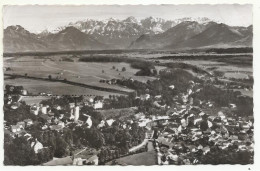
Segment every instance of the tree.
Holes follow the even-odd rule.
[[[53,156],[53,155],[52,151],[48,148],[44,148],[40,150],[39,151],[37,155],[38,159],[40,163],[44,163],[49,161],[52,160]]]
[[[113,66],[112,69],[115,69],[115,66]]]
[[[4,141],[4,164],[7,165],[19,165],[23,166],[28,165],[35,165],[40,164],[38,160],[37,156],[34,151],[31,147],[29,142],[27,141],[25,137],[18,137],[10,141]],[[5,137],[6,139],[6,136]]]
[[[153,75],[157,75],[157,70],[155,68],[153,71]]]
[[[27,75],[29,74],[25,73],[25,77],[29,76]]]
[[[102,69],[102,73],[105,73],[104,69],[103,71]]]
[[[36,120],[37,117],[33,114],[30,113],[30,106],[21,103],[21,104],[18,109],[14,110],[4,109],[4,120],[6,120],[8,124],[12,124],[11,125],[15,124],[20,121],[22,121],[26,119],[29,119]]]
[[[69,151],[68,150],[68,145],[64,139],[58,134],[60,133],[57,133],[56,138],[56,148],[54,154],[55,157],[60,157],[58,158],[63,157],[67,155],[68,155]]]
[[[48,79],[51,80],[52,78],[52,76],[50,75],[48,75]]]
[[[92,128],[86,130],[87,132],[87,137],[91,137],[88,140],[91,146],[95,148],[100,148],[105,144],[104,135],[99,130],[94,127],[90,127]]]
[[[126,70],[126,68],[124,67],[122,67],[122,72],[125,72]]]

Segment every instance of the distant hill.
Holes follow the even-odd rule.
[[[50,34],[42,38],[47,44],[52,46],[53,50],[65,50],[63,49],[70,50],[88,50],[105,49],[109,47],[104,44],[99,42],[93,38],[91,36],[84,33],[73,27],[68,27],[63,30],[55,34]]]
[[[8,26],[4,31],[3,43],[4,45],[4,52],[19,52],[36,51],[40,51],[38,50],[44,51],[48,49],[48,45],[43,41],[35,34],[31,33],[20,26]]]
[[[157,34],[152,36],[146,35],[142,35],[136,40],[131,43],[130,48],[135,49],[186,49],[198,48],[213,47],[223,48],[238,47],[252,47],[252,36],[253,38],[252,26],[246,27],[231,27],[227,25],[223,24],[219,24],[214,22],[204,23],[205,24],[200,24],[196,22],[182,22],[174,27],[169,29],[163,33]]]
[[[170,50],[206,48],[222,48],[245,47],[252,47],[253,31],[253,27],[232,27],[227,25],[214,22],[206,18],[201,18],[197,19],[187,18],[171,21],[158,18],[149,17],[139,21],[133,17],[129,17],[123,20],[117,20],[112,18],[102,21],[88,19],[88,20],[71,23],[68,26],[60,27],[52,31],[45,30],[39,34],[31,33],[20,26],[9,26],[4,31],[4,52],[36,52],[69,51],[119,49],[137,49]]]
[[[4,31],[4,52],[19,52],[52,51],[60,51],[83,50],[98,50],[110,48],[104,44],[99,42],[90,36],[84,33],[73,27],[68,27],[61,31],[57,33],[41,35],[38,35],[31,33],[20,26],[9,26]]]
[[[167,47],[168,48],[189,48],[208,47],[231,47],[236,45],[236,43],[234,43],[247,37],[247,35],[244,35],[237,30],[234,29],[224,24],[219,24],[215,23],[202,32],[194,36],[189,39],[178,44],[174,44]],[[245,41],[241,41],[241,45],[247,46],[247,44],[243,44],[244,42]]]
[[[204,31],[210,24],[199,24],[198,22],[192,21],[185,21],[173,27],[162,33],[151,36],[145,35],[143,35],[140,37],[130,45],[130,48],[135,49],[159,49],[172,45],[176,45],[181,42],[188,40],[192,37]]]

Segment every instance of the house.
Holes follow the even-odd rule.
[[[135,119],[143,119],[145,117],[144,113],[140,112],[134,115]]]
[[[97,155],[94,155],[89,158],[87,160],[86,157],[82,158],[78,157],[79,158],[74,158],[73,163],[73,165],[79,165],[77,166],[82,165],[98,165],[98,159]]]
[[[145,95],[141,95],[140,98],[142,100],[148,100],[150,98],[150,94],[143,94]]]
[[[98,165],[98,160],[99,162],[98,157],[97,155],[94,155],[88,159],[87,160],[86,162],[91,164],[94,165]]]
[[[32,105],[30,109],[30,112],[35,115],[38,115],[39,113],[39,111],[40,107],[35,105]]]
[[[21,95],[27,96],[28,93],[27,90],[23,89],[24,90],[21,90],[20,94],[21,92]]]
[[[222,120],[226,118],[226,117],[222,111],[220,111],[219,110],[218,115],[221,119]]]
[[[63,129],[65,127],[65,123],[61,121],[58,121],[58,125],[62,127]]]
[[[98,128],[101,128],[105,126],[105,121],[103,119],[98,126]]]
[[[73,161],[73,165],[77,165],[80,166],[84,164],[82,163],[86,163],[86,159],[78,158],[74,158]]]
[[[95,102],[93,107],[95,108],[93,109],[102,109],[103,107],[103,102],[99,100]]]
[[[25,127],[25,122],[21,121],[22,122],[17,122],[17,124],[16,125],[20,127],[22,129],[26,128]]]
[[[106,120],[107,123],[110,127],[112,125],[115,120],[113,119],[108,119],[110,120]]]
[[[15,110],[16,109],[19,107],[19,103],[16,102],[11,105],[11,109]]]
[[[154,98],[157,100],[161,99],[162,95],[156,95]]]
[[[234,104],[229,104],[229,107],[231,108],[235,108],[238,107]]]
[[[69,103],[69,105],[71,109],[75,107],[75,103]]]
[[[138,124],[140,128],[141,127],[145,127],[147,124],[148,123],[152,120],[149,119],[140,119]]]
[[[12,125],[11,127],[11,131],[14,133],[21,131],[21,129],[19,125]]]
[[[84,95],[83,102],[84,104],[90,106],[93,104],[94,100],[94,98],[93,97],[85,96]]]
[[[40,109],[42,114],[47,114],[47,107],[46,106],[42,106]]]
[[[61,110],[62,109],[61,106],[57,105],[53,105],[55,106],[53,108],[57,110]]]
[[[32,137],[32,135],[28,133],[27,133],[23,136],[26,137],[27,141],[31,139]]]
[[[173,90],[175,87],[174,85],[170,85],[169,88]]]
[[[26,125],[27,126],[31,126],[33,123],[34,122],[30,119],[25,119],[24,121]]]
[[[43,147],[42,143],[40,143],[36,138],[35,142],[33,142],[32,141],[31,146],[34,150],[36,154],[39,152],[39,149],[40,151]]]
[[[45,126],[41,126],[43,127],[40,129],[45,130],[49,127],[47,125],[43,125]]]
[[[91,128],[92,124],[91,116],[89,116],[87,120],[86,121],[87,125],[88,123],[88,127],[86,128]]]

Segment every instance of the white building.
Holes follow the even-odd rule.
[[[41,150],[43,147],[42,143],[40,143],[36,138],[36,141],[31,143],[31,146],[34,150],[36,154],[40,151],[38,150]]]
[[[35,115],[38,115],[39,114],[39,110],[41,108],[35,105],[30,108],[30,112]]]
[[[21,130],[20,126],[16,125],[12,125],[11,128],[11,130],[13,133],[21,131]]]
[[[95,102],[93,107],[95,108],[93,109],[99,109],[103,108],[103,102],[101,101],[97,101],[98,102]]]
[[[21,95],[27,96],[26,95],[28,94],[27,90],[21,90]]]
[[[41,109],[41,113],[43,114],[47,114],[47,107],[46,106],[42,106]]]
[[[80,110],[79,106],[78,106],[74,107],[73,113],[74,115],[74,122],[77,122],[79,118],[79,110]]]
[[[88,128],[91,128],[92,124],[91,116],[88,115],[88,120],[87,118],[86,122],[88,125],[87,129]]]

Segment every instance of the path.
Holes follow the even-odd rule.
[[[147,144],[148,140],[149,139],[144,139],[144,141],[140,144],[131,148],[130,150],[129,148],[129,152],[132,152],[137,150],[141,148]]]

